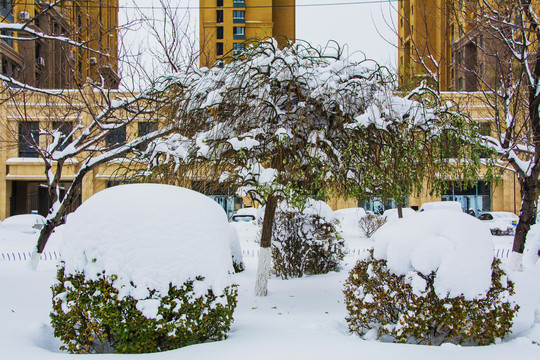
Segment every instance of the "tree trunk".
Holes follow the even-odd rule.
[[[272,232],[277,204],[277,197],[274,195],[270,195],[267,201],[264,216],[260,244],[260,249],[255,291],[255,296],[267,296],[267,285],[270,273],[271,261],[271,246]]]
[[[522,200],[519,218],[515,233],[512,251],[511,264],[511,268],[515,271],[521,271],[522,259],[527,234],[530,228],[534,216],[535,206],[537,181],[535,177],[531,176],[521,181],[521,190]]]
[[[398,202],[397,206],[398,214],[398,218],[403,218],[402,203],[400,202],[402,201]]]

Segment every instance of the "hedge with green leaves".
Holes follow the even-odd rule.
[[[492,266],[492,285],[484,298],[468,300],[462,296],[451,298],[439,298],[434,289],[435,272],[425,275],[415,272],[428,283],[424,292],[415,294],[406,276],[399,276],[389,271],[385,260],[374,259],[372,254],[366,259],[358,262],[350,273],[344,289],[346,306],[348,313],[347,321],[351,332],[359,335],[402,343],[412,343],[436,345],[446,342],[464,345],[487,345],[505,337],[510,331],[512,320],[519,307],[508,298],[514,293],[514,287],[500,267],[500,260],[494,259]]]
[[[209,288],[204,295],[196,295],[194,289],[202,278],[187,281],[180,287],[170,285],[168,293],[160,296],[154,291],[149,289],[149,296],[144,301],[157,301],[158,310],[156,318],[147,318],[137,307],[138,301],[129,295],[120,299],[118,290],[112,285],[117,277],[101,275],[97,280],[87,280],[83,273],[67,274],[61,266],[57,274],[58,283],[52,286],[53,298],[53,311],[50,316],[55,336],[60,338],[65,344],[62,349],[74,353],[142,353],[164,351],[211,340],[225,339],[233,320],[233,312],[236,306],[237,289],[235,285],[227,287],[222,295],[216,296]]]
[[[315,214],[306,214],[298,211],[277,211],[276,216],[272,241],[273,272],[284,279],[300,277],[307,275],[322,274],[338,270],[345,255],[345,242],[334,224]]]

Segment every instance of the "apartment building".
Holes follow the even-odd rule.
[[[482,99],[481,94],[477,93],[486,84],[493,83],[497,77],[504,76],[503,71],[496,63],[494,57],[487,54],[499,54],[502,59],[505,55],[500,42],[474,20],[473,16],[480,6],[479,2],[456,0],[399,0],[398,7],[398,57],[400,85],[405,89],[416,84],[423,79],[438,78],[438,87],[442,96],[459,103],[462,109],[468,112],[473,120],[478,121],[487,136],[492,131],[493,111]],[[441,200],[455,200],[461,202],[464,209],[473,209],[476,213],[484,211],[507,211],[518,213],[521,202],[520,187],[514,172],[506,169],[502,174],[498,185],[485,183],[480,176],[475,187],[463,189],[451,182],[447,192],[437,197],[431,196],[427,193],[409,198],[409,206],[419,207],[423,202]]]
[[[52,89],[62,89],[73,88],[88,81],[101,83],[108,88],[117,88],[119,83],[118,68],[118,0],[106,0],[96,1],[82,0],[54,2],[35,0],[1,0],[0,5],[0,20],[4,23],[12,23],[25,24],[29,30],[53,36],[64,36],[85,46],[78,47],[70,45],[65,42],[36,37],[26,31],[3,31],[2,35],[10,37],[0,41],[0,56],[3,74],[34,87]]]
[[[200,0],[199,24],[200,30],[200,66],[213,66],[220,63],[224,57],[241,55],[246,45],[253,41],[262,39],[275,38],[282,45],[288,40],[294,40],[296,36],[295,31],[295,0]]]

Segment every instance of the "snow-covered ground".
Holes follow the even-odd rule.
[[[223,341],[190,346],[176,350],[157,354],[129,355],[69,355],[58,350],[60,343],[53,337],[48,316],[51,309],[51,297],[50,286],[55,276],[55,260],[41,260],[37,271],[31,271],[24,261],[8,261],[2,258],[1,253],[31,251],[36,236],[0,233],[0,359],[43,359],[48,360],[75,359],[134,359],[232,359],[236,360],[269,359],[352,359],[365,358],[392,359],[493,359],[540,359],[540,353],[540,338],[540,270],[531,269],[511,276],[516,282],[517,301],[521,308],[510,337],[500,344],[484,347],[462,347],[448,344],[438,347],[395,344],[364,340],[349,334],[345,320],[346,313],[342,295],[343,283],[362,249],[370,246],[372,242],[359,236],[346,238],[349,247],[356,250],[346,257],[344,270],[340,272],[289,280],[272,278],[269,282],[269,293],[267,297],[254,297],[253,292],[256,275],[258,246],[254,240],[257,235],[257,227],[249,223],[236,223],[243,249],[247,270],[234,276],[234,280],[239,286],[238,304],[229,338]],[[493,237],[495,249],[502,248],[508,249],[511,244],[511,237]],[[47,250],[58,250],[53,242]]]

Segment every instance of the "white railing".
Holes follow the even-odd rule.
[[[26,261],[32,259],[32,253],[30,252],[8,251],[10,252],[0,252],[0,262],[5,261],[9,262],[16,261]],[[51,252],[44,252],[40,254],[40,260],[56,260],[60,259],[60,253],[54,251]]]

